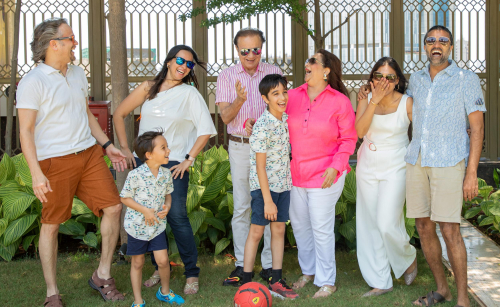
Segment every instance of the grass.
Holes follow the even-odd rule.
[[[355,253],[337,251],[337,283],[338,291],[328,298],[314,299],[312,297],[318,288],[311,284],[298,291],[300,297],[294,301],[272,301],[275,307],[296,306],[305,306],[309,307],[320,306],[411,306],[412,301],[436,288],[431,272],[421,252],[418,253],[419,274],[411,286],[406,286],[403,279],[394,280],[394,289],[391,293],[377,297],[361,298],[362,294],[370,290],[361,276]],[[105,303],[97,292],[88,287],[87,281],[98,264],[98,255],[79,252],[75,254],[60,254],[58,261],[58,285],[66,306],[131,306],[133,298],[129,275],[130,265],[113,266],[112,273],[116,280],[118,288],[126,294],[126,301],[117,303]],[[40,263],[37,259],[26,258],[10,262],[0,262],[0,296],[3,306],[41,306],[46,294],[46,290]],[[222,287],[222,281],[234,267],[234,263],[229,257],[204,255],[199,257],[198,264],[201,268],[200,283],[200,291],[197,295],[183,296],[186,300],[185,306],[232,306],[232,299],[238,288]],[[300,276],[300,272],[295,249],[290,249],[285,252],[284,263],[284,275],[290,284]],[[171,278],[171,288],[177,293],[181,293],[185,282],[183,266],[175,267]],[[143,288],[143,296],[149,306],[168,306],[159,302],[155,297],[158,286],[151,288]],[[456,306],[456,290],[453,277],[448,271],[448,281],[455,300],[439,306]],[[144,280],[152,274],[153,268],[148,261],[143,272]],[[480,306],[474,301],[471,297],[471,306]],[[262,267],[257,266],[254,270],[257,274]],[[171,260],[181,263],[178,257]],[[256,276],[253,281],[259,281]]]

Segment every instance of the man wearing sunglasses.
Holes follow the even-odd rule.
[[[43,203],[39,244],[40,258],[47,288],[47,293],[44,306],[63,307],[56,280],[56,271],[59,225],[70,219],[74,195],[78,196],[94,214],[101,217],[102,250],[99,267],[88,281],[92,288],[98,291],[105,300],[123,300],[124,296],[117,290],[110,271],[113,257],[119,233],[121,209],[121,203],[116,185],[110,172],[102,156],[102,148],[104,148],[115,169],[121,171],[126,167],[125,156],[109,140],[88,108],[88,84],[84,70],[80,67],[67,64],[75,60],[74,50],[78,44],[71,28],[63,18],[54,18],[42,22],[35,28],[31,48],[34,62],[39,64],[20,81],[17,93],[17,105],[19,117],[21,146],[32,176],[32,185],[35,196]]]
[[[227,126],[227,131],[229,135],[229,155],[233,187],[234,208],[232,222],[233,239],[236,261],[236,267],[224,281],[223,285],[238,286],[243,276],[243,260],[245,243],[248,235],[251,221],[251,209],[250,204],[251,200],[249,179],[250,165],[250,151],[249,138],[254,123],[262,114],[266,108],[266,104],[262,98],[259,89],[259,83],[268,74],[282,74],[279,67],[266,63],[261,62],[261,53],[265,39],[262,31],[251,28],[245,28],[238,31],[234,39],[234,43],[239,59],[239,63],[222,71],[217,78],[216,104],[220,109],[222,119]],[[271,276],[272,263],[270,245],[270,232],[269,225],[265,228],[264,237],[264,246],[261,256],[263,270],[259,274],[267,282]]]
[[[477,169],[482,148],[484,129],[483,114],[486,110],[479,79],[475,73],[461,69],[449,57],[453,49],[453,35],[445,26],[433,26],[426,34],[424,40],[426,54],[430,63],[428,67],[411,75],[407,94],[413,97],[413,138],[407,149],[405,160],[407,164],[406,183],[407,217],[416,219],[416,224],[425,257],[433,273],[437,286],[437,291],[432,291],[416,300],[415,305],[427,306],[452,299],[441,260],[442,250],[440,242],[436,234],[436,224],[438,224],[446,245],[457,285],[458,299],[457,306],[469,307],[467,288],[467,258],[465,246],[460,231],[462,200],[470,200],[478,195]],[[468,119],[470,125],[471,133],[470,142],[466,131]]]

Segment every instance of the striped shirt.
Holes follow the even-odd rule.
[[[245,71],[241,63],[223,70],[219,75],[217,80],[216,99],[215,104],[217,105],[221,102],[233,103],[237,96],[235,85],[238,79],[247,90],[247,99],[236,116],[227,126],[227,132],[230,134],[248,136],[243,126],[246,119],[251,118],[258,119],[262,114],[266,108],[266,104],[262,98],[259,89],[259,83],[267,74],[278,74],[282,75],[280,68],[271,64],[261,62],[259,65],[255,74],[251,76]]]

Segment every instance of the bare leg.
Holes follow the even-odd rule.
[[[143,303],[143,299],[141,294],[142,274],[142,270],[145,260],[145,259],[144,255],[134,255],[136,256],[132,256],[131,269],[130,276],[133,290],[134,298],[134,303],[137,304],[141,304]]]
[[[168,253],[167,249],[163,249],[165,250],[154,251],[155,260],[158,266],[159,270],[160,280],[161,280],[162,294],[167,295],[170,291],[169,283],[170,277],[170,270]]]
[[[59,224],[42,224],[40,233],[39,246],[39,250],[41,262],[45,280],[47,287],[47,297],[54,295],[59,294],[56,278],[56,269],[57,259],[58,243],[57,239],[59,228]]]
[[[263,235],[265,227],[259,225],[251,224],[248,236],[246,242],[244,252],[244,272],[252,272],[254,265],[256,255],[259,243]]]
[[[428,264],[432,272],[437,285],[437,292],[447,299],[449,302],[452,298],[447,282],[442,262],[442,251],[440,242],[436,232],[436,224],[431,221],[429,217],[424,218],[416,218],[416,225],[420,238],[422,249]],[[419,306],[418,300],[413,303]]]
[[[272,264],[272,270],[278,270],[282,269],[284,249],[284,241],[285,229],[286,227],[284,222],[270,222],[271,234],[271,242]]]
[[[461,306],[468,307],[470,306],[467,290],[467,256],[464,242],[460,232],[460,224],[456,223],[451,223],[439,222],[440,228],[447,247],[448,255],[454,274],[457,287],[458,296],[457,299],[457,304]]]
[[[122,206],[123,205],[119,204],[114,206],[108,207],[103,209],[103,216],[101,222],[102,247],[100,263],[98,269],[98,277],[104,279],[108,279],[112,277],[110,271],[115,250],[120,230],[120,221]]]

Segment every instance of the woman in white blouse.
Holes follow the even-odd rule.
[[[182,260],[185,266],[186,283],[184,294],[194,294],[198,292],[198,278],[200,269],[196,266],[197,260],[197,250],[191,226],[187,215],[186,202],[189,179],[188,169],[194,159],[204,147],[211,136],[217,133],[207,106],[203,98],[198,91],[198,83],[193,69],[196,64],[206,71],[205,63],[201,62],[193,49],[184,45],[177,45],[170,50],[160,72],[153,80],[144,82],[133,91],[119,106],[114,113],[113,118],[116,132],[122,151],[126,155],[127,163],[130,169],[138,166],[143,163],[129,150],[125,129],[124,118],[138,107],[142,105],[139,135],[159,128],[163,129],[170,151],[170,162],[165,166],[171,170],[174,181],[174,191],[172,195],[172,206],[167,216],[167,221],[170,225]],[[156,268],[155,274],[144,284],[149,287],[158,283],[160,279],[157,266],[152,255],[152,262]]]

